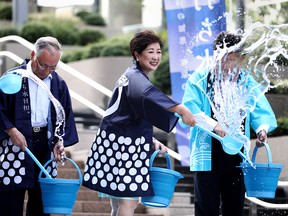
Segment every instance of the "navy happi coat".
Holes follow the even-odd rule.
[[[32,188],[34,185],[34,166],[38,166],[36,164],[27,153],[23,151],[18,147],[12,144],[5,130],[9,128],[16,127],[25,137],[29,148],[33,153],[31,116],[30,105],[29,89],[27,77],[22,77],[22,88],[18,93],[10,95],[0,92],[0,190],[11,190],[27,188]],[[68,88],[65,82],[56,72],[52,72],[51,87],[51,92],[56,99],[60,102],[65,112],[66,121],[65,130],[65,134],[63,137],[65,147],[70,146],[78,142],[78,138]],[[56,112],[53,105],[51,103],[51,112],[48,121],[48,131],[47,136],[49,140],[48,146],[49,145],[51,151],[47,152],[47,161],[53,156],[52,151],[52,140],[56,124]],[[48,170],[52,176],[56,177],[56,164],[54,161],[52,167],[48,167]],[[28,62],[26,59],[22,65],[9,71],[20,69],[25,69]]]
[[[172,112],[167,111],[167,109],[178,104],[172,100],[152,84],[146,75],[134,63],[132,67],[128,68],[118,81],[111,100],[104,116],[102,120],[95,139],[90,150],[84,172],[83,181],[83,185],[89,188],[109,195],[121,197],[134,197],[151,196],[154,194],[149,175],[149,159],[151,155],[151,151],[153,131],[153,125],[167,132],[171,132],[178,120]]]

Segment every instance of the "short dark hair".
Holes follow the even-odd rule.
[[[145,50],[149,44],[155,43],[159,43],[161,50],[163,49],[163,44],[159,36],[156,35],[153,31],[149,30],[144,30],[146,31],[139,32],[135,34],[133,38],[130,42],[130,51],[135,61],[136,59],[136,57],[134,53],[135,51],[140,54],[141,54],[143,50]]]
[[[242,37],[241,35],[237,35],[232,33],[226,32],[221,32],[216,38],[213,45],[213,50],[222,49],[223,49],[225,45],[225,47],[229,47],[233,46],[237,44],[241,41]]]

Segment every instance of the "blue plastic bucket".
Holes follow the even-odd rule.
[[[240,164],[240,166],[244,175],[244,179],[246,190],[246,194],[248,197],[267,198],[274,198],[278,183],[278,179],[283,167],[283,164],[272,164],[272,157],[270,148],[267,143],[263,143],[266,149],[268,158],[268,163],[255,163],[256,156],[258,148],[259,147],[255,146],[252,156],[252,162],[255,166],[253,168],[249,163],[245,162]]]
[[[183,177],[180,173],[173,170],[171,170],[171,161],[169,155],[165,152],[165,156],[167,164],[167,169],[165,168],[157,167],[153,167],[153,162],[156,156],[160,151],[161,150],[156,150],[152,155],[150,159],[150,165],[149,169],[150,173],[150,178],[153,188],[154,192],[154,196],[141,197],[141,201],[143,205],[161,208],[165,208],[169,206],[170,205],[170,201],[173,195],[175,187],[179,179],[183,178]]]
[[[82,182],[82,177],[80,169],[74,161],[68,158],[65,159],[69,160],[76,168],[78,173],[79,178],[78,180],[74,179],[64,179],[42,178],[42,173],[43,173],[41,169],[39,176],[39,181],[42,192],[43,207],[44,213],[53,214],[72,214],[72,212],[79,188]],[[53,160],[48,160],[44,166],[45,167]]]

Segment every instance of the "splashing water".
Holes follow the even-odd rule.
[[[286,67],[288,63],[288,24],[278,25],[266,25],[259,23],[255,23],[247,30],[243,34],[241,42],[234,46],[228,48],[226,47],[215,52],[213,63],[209,66],[212,76],[209,78],[213,80],[211,88],[212,90],[212,98],[208,97],[206,89],[201,90],[206,94],[210,101],[211,106],[216,118],[221,126],[230,136],[243,143],[247,156],[249,155],[250,147],[250,141],[243,133],[243,124],[245,117],[254,110],[257,102],[269,89],[278,87],[280,85],[284,85]],[[234,67],[228,71],[222,68],[230,64],[227,53],[238,53],[239,57],[243,57],[241,62],[237,60],[233,62]]]
[[[35,75],[31,73],[27,73],[27,71],[23,69],[19,69],[12,71],[12,73],[16,73],[22,76],[22,77],[26,77],[30,79],[42,88],[48,93],[48,96],[54,107],[56,112],[56,127],[54,132],[54,136],[59,138],[59,140],[63,140],[62,138],[65,134],[65,129],[64,131],[65,125],[65,113],[63,108],[59,101],[55,98],[44,82]]]

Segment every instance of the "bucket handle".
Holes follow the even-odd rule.
[[[261,143],[264,144],[265,147],[267,152],[268,161],[268,165],[272,164],[272,156],[270,148],[268,144],[269,143],[263,142]],[[255,145],[252,156],[252,163],[255,163],[257,151],[258,151],[258,147],[259,146]]]
[[[71,159],[66,157],[65,156],[64,160],[67,160],[71,162],[77,170],[77,171],[79,178],[79,183],[82,184],[82,175],[80,170],[76,163]],[[45,168],[48,164],[52,162],[52,159],[48,160],[43,166],[45,171],[46,171]],[[43,171],[42,168],[39,174],[39,177],[40,179]]]
[[[160,151],[159,149],[157,150],[155,150],[150,159],[150,169],[153,165],[153,163],[156,156]],[[167,164],[167,168],[170,169],[171,169],[171,161],[169,156],[166,152],[165,154],[164,152]]]

